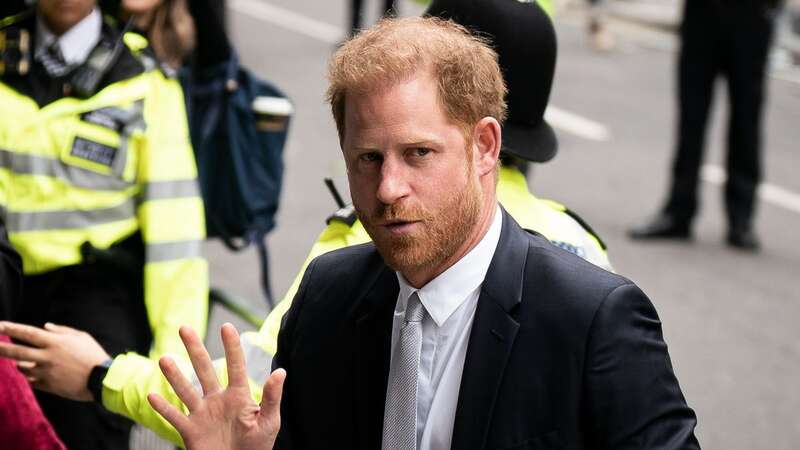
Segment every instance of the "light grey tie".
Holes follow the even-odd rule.
[[[416,435],[417,389],[418,371],[422,340],[422,321],[425,315],[425,310],[416,292],[409,297],[404,318],[405,322],[400,331],[398,345],[392,361],[389,376],[384,418],[382,450],[415,450],[417,442]]]

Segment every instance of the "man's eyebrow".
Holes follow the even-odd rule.
[[[432,146],[437,147],[442,145],[439,141],[426,139],[427,140],[423,140],[406,143],[402,144],[403,146],[408,147],[430,147]]]
[[[440,147],[444,145],[437,140],[433,139],[423,139],[407,142],[403,142],[397,145],[400,147],[406,148],[411,147]],[[356,151],[382,151],[381,147],[375,146],[371,146],[367,144],[365,145],[356,145],[351,147],[351,150]]]

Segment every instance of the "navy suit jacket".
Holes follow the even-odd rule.
[[[455,416],[452,449],[699,449],[694,433],[696,416],[687,405],[674,374],[655,308],[633,282],[601,269],[550,244],[544,237],[524,230],[504,211],[500,241],[482,286],[471,332]],[[276,449],[380,449],[389,365],[392,319],[399,288],[395,273],[385,265],[372,243],[338,250],[319,257],[310,264],[280,333],[274,365],[288,370],[282,405],[282,425]]]

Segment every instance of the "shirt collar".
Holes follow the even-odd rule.
[[[99,41],[101,36],[102,24],[102,19],[100,11],[95,7],[91,13],[60,36],[56,36],[47,26],[41,17],[37,17],[37,38],[36,40],[37,52],[50,46],[53,42],[57,42],[62,55],[66,63],[71,64],[81,64],[87,59],[89,54]]]
[[[482,284],[484,280],[498,244],[502,225],[502,213],[498,204],[495,212],[492,223],[486,233],[476,246],[457,262],[420,289],[415,288],[409,284],[401,273],[396,272],[400,288],[400,298],[396,308],[396,312],[404,311],[409,297],[416,291],[422,304],[437,326],[441,326],[459,307],[466,300],[468,296]]]

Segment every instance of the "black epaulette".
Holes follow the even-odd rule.
[[[326,224],[330,225],[331,221],[338,221],[352,227],[357,220],[356,212],[352,204],[347,206],[343,207],[338,210],[333,214],[326,219]]]
[[[589,224],[576,213],[568,208],[564,206],[564,213],[565,213],[576,221],[581,227],[595,238],[598,242],[603,250],[607,250],[607,246],[597,233],[593,229]]]

